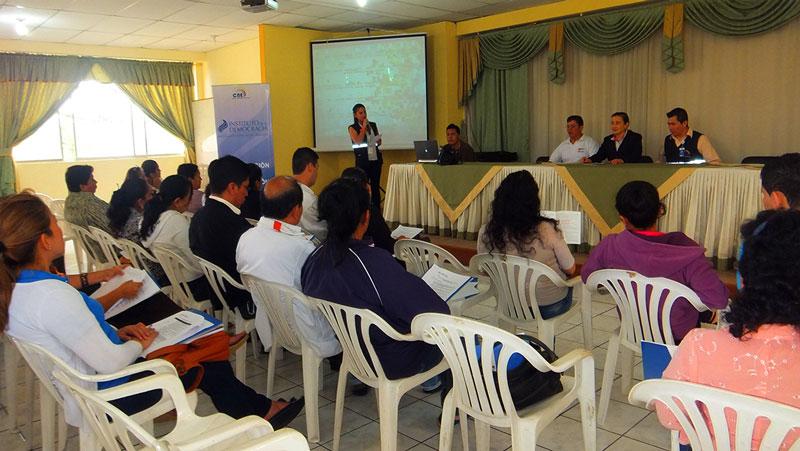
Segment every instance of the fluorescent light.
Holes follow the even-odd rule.
[[[367,0],[356,0],[357,5],[360,7],[365,7],[367,3]]]
[[[17,35],[21,36],[25,36],[29,34],[29,29],[24,23],[20,18],[14,26],[15,31]]]

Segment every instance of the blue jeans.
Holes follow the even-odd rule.
[[[543,306],[539,306],[540,312],[542,319],[549,319],[564,313],[568,311],[572,306],[573,301],[572,297],[573,293],[573,288],[569,287],[566,296],[561,300],[549,305]]]

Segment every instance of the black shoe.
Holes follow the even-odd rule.
[[[271,417],[268,421],[272,426],[274,430],[277,430],[285,427],[295,418],[300,414],[304,406],[304,397],[300,397],[299,399],[294,399],[290,400],[288,405]]]

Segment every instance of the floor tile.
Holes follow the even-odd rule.
[[[512,443],[510,434],[493,428],[490,431],[490,451],[499,451],[509,449]],[[453,431],[453,443],[452,450],[459,450],[463,449],[460,425],[455,425]],[[469,433],[470,449],[475,449],[476,447],[474,422],[469,421]],[[423,442],[427,445],[438,450],[440,436],[438,434]],[[540,449],[537,445],[537,450]]]
[[[626,433],[648,415],[649,411],[629,404],[616,401],[611,401],[609,407],[605,425],[598,425],[599,428],[622,435]],[[564,416],[579,421],[581,420],[580,407],[576,406],[564,413]]]
[[[380,451],[380,427],[378,423],[371,422],[342,435],[339,449],[344,450],[375,451]],[[420,444],[419,442],[398,432],[397,441],[397,450],[406,450],[414,447]],[[333,449],[333,441],[324,443],[325,448]]]
[[[655,412],[650,412],[647,416],[630,430],[625,436],[648,444],[660,448],[669,449],[671,443],[669,430],[665,428],[661,425]]]
[[[538,440],[537,444],[542,446],[551,450],[580,450],[584,449],[583,441],[582,426],[580,422],[563,416],[560,416],[544,428]],[[604,449],[619,438],[620,435],[597,428],[596,438],[597,449]]]
[[[399,428],[400,432],[418,441],[424,442],[435,435],[439,433],[439,417],[441,413],[441,409],[425,402],[416,402],[399,410],[398,418]]]
[[[333,437],[334,419],[335,410],[334,409],[335,404],[331,403],[319,409],[320,437],[320,443],[324,443],[332,441]],[[372,420],[362,416],[348,409],[344,409],[343,413],[342,430],[342,435],[372,422]],[[292,428],[307,436],[306,422],[305,413],[303,413],[289,423],[288,427]]]
[[[604,450],[606,451],[660,451],[662,448],[655,447],[642,442],[637,441],[626,437],[622,437]]]

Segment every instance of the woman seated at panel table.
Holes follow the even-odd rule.
[[[762,211],[756,219],[745,224],[742,228],[744,251],[738,267],[744,284],[723,319],[730,325],[724,330],[694,329],[686,335],[662,377],[696,383],[763,398],[800,408],[800,355],[797,351],[800,347],[800,267],[797,263],[800,259],[800,211],[794,210],[773,211]],[[662,405],[656,404],[660,422],[669,429],[681,430],[678,420]],[[757,424],[751,449],[758,449],[766,428],[765,419],[761,419]],[[800,430],[794,428],[779,449],[788,449],[800,436]],[[736,429],[733,417],[727,416],[731,432]],[[681,432],[682,443],[689,439]]]
[[[687,286],[696,292],[702,302],[711,309],[723,309],[727,306],[728,292],[704,254],[704,248],[681,232],[659,232],[657,226],[658,218],[665,214],[665,207],[660,201],[657,189],[647,181],[632,181],[622,187],[616,195],[616,208],[625,227],[623,232],[607,236],[593,249],[581,271],[584,283],[592,272],[602,269],[632,270],[648,277],[665,277]],[[692,329],[699,326],[700,314],[687,300],[680,298],[673,305],[670,317],[673,336],[677,343]]]
[[[550,267],[563,279],[574,274],[576,268],[574,259],[559,229],[555,220],[541,216],[540,208],[539,188],[530,172],[524,170],[509,174],[501,183],[495,192],[488,223],[481,227],[478,234],[477,249],[478,253],[504,254],[525,257],[542,263]],[[568,311],[572,305],[572,288],[558,288],[549,279],[542,277],[537,282],[536,293],[542,319],[548,319]]]
[[[153,341],[157,333],[140,323],[128,325],[115,329],[104,320],[104,311],[99,302],[71,287],[65,278],[48,272],[52,261],[65,253],[63,235],[55,217],[39,198],[28,192],[0,199],[0,329],[11,336],[43,347],[78,371],[87,374],[116,372],[133,363]],[[234,375],[228,360],[201,363],[203,372],[198,386],[209,395],[217,410],[235,418],[256,415],[269,419],[275,428],[286,426],[302,409],[303,399],[289,403],[270,400],[239,381]],[[161,396],[158,390],[112,401],[122,411],[133,414],[154,404]],[[65,396],[66,418],[69,424],[80,426],[80,412],[72,397]],[[196,381],[199,369],[194,367],[181,376],[185,384]],[[104,388],[126,382],[127,377],[100,385]]]

